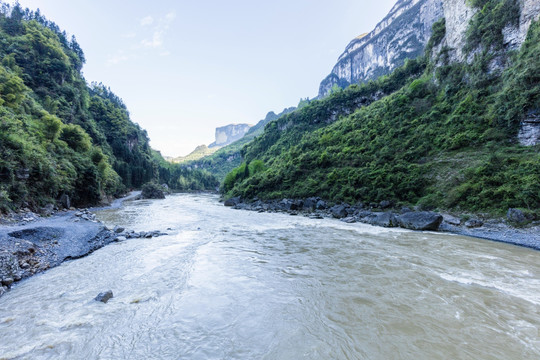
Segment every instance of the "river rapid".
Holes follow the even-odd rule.
[[[126,203],[124,207],[100,211],[97,216],[109,225],[121,225],[137,231],[162,230],[170,235],[152,239],[134,239],[107,246],[82,259],[71,261],[20,283],[0,299],[0,359],[465,359],[540,359],[540,252],[510,245],[454,235],[379,228],[361,224],[345,224],[336,220],[313,220],[304,217],[232,210],[219,203],[216,196],[177,194],[160,201],[144,200]],[[115,297],[105,304],[91,300],[99,293],[111,289]]]

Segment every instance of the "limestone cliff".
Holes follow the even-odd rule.
[[[231,124],[225,126],[216,128],[215,137],[215,142],[209,145],[209,148],[216,147],[222,147],[240,139],[248,132],[252,125],[246,124]]]
[[[364,82],[382,75],[387,74],[397,67],[403,64],[406,58],[415,58],[422,53],[431,35],[432,25],[443,16],[443,0],[398,0],[388,15],[369,33],[354,39],[346,48],[329,76],[322,81],[319,90],[319,97],[327,95],[332,87],[336,84],[343,88],[353,83]]]

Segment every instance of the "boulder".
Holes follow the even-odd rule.
[[[363,221],[368,223],[372,225],[384,227],[395,227],[399,224],[394,214],[390,212],[381,212],[379,213],[372,213],[364,218]]]
[[[60,198],[59,201],[60,205],[65,209],[69,209],[71,206],[70,198],[67,194],[63,194]]]
[[[316,206],[316,210],[324,210],[328,207],[326,202],[322,200],[318,200],[320,201],[317,201]]]
[[[443,217],[444,222],[445,222],[451,225],[457,226],[461,225],[461,219],[458,218],[447,214],[444,214]]]
[[[316,209],[317,203],[319,199],[312,197],[304,200],[304,202],[303,206],[305,210],[312,211]]]
[[[514,223],[520,224],[524,223],[528,220],[527,219],[525,215],[521,210],[513,208],[510,208],[507,213],[507,216],[508,220]]]
[[[347,211],[347,207],[343,205],[334,205],[330,210],[332,216],[339,219],[347,217],[348,213]]]
[[[396,218],[399,225],[404,228],[414,230],[437,230],[443,220],[443,216],[437,213],[425,211],[421,211],[417,212],[409,212],[401,215]]]
[[[379,205],[380,209],[384,209],[388,208],[392,206],[392,203],[391,202],[387,200],[384,200],[379,203]]]
[[[477,228],[483,226],[484,222],[478,219],[470,219],[472,220],[468,220],[465,224],[466,227],[471,228]]]
[[[99,301],[105,303],[107,303],[112,297],[113,299],[113,292],[110,290],[108,290],[108,291],[100,293],[94,298],[95,301]]]
[[[165,199],[165,192],[163,188],[159,185],[153,182],[145,184],[142,188],[142,190],[141,195],[143,199]]]
[[[125,228],[120,226],[115,226],[114,228],[114,232],[118,234],[119,233],[120,233],[124,232]]]
[[[228,207],[232,207],[238,205],[236,204],[240,203],[240,198],[238,197],[234,197],[226,200],[225,199],[224,206]]]

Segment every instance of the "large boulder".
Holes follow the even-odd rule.
[[[67,194],[63,194],[60,198],[59,201],[60,205],[65,209],[69,209],[71,207],[71,203],[70,198]]]
[[[143,199],[165,199],[165,192],[163,188],[159,185],[156,183],[151,182],[144,185],[143,186],[141,195]]]
[[[348,216],[347,207],[344,205],[334,205],[330,210],[331,215],[335,218],[342,219],[340,218],[344,218]]]
[[[407,229],[416,230],[437,230],[443,220],[443,216],[437,213],[425,211],[418,212],[409,212],[401,215],[396,218],[400,226]]]
[[[232,207],[240,203],[240,198],[238,197],[233,197],[226,200],[225,199],[224,206],[228,207]]]
[[[507,216],[508,220],[514,223],[519,224],[526,223],[527,219],[525,215],[521,210],[513,208],[510,208],[507,213]]]

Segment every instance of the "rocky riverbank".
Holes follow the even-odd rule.
[[[389,200],[374,204],[360,204],[352,205],[342,204],[332,205],[319,198],[310,198],[302,200],[294,200],[288,199],[264,201],[256,199],[249,202],[239,198],[226,199],[224,205],[236,209],[263,212],[276,212],[287,213],[291,215],[301,215],[316,219],[329,218],[335,218],[347,223],[354,223],[358,222],[383,227],[399,227],[412,230],[446,232],[513,244],[540,250],[540,221],[530,217],[516,209],[508,209],[507,219],[499,219],[475,217],[468,214],[457,216],[430,211],[422,211],[406,207],[396,208]]]
[[[65,261],[83,257],[112,242],[126,240],[130,238],[152,238],[166,234],[159,231],[137,232],[126,230],[118,226],[113,229],[108,228],[98,220],[93,212],[87,209],[75,209],[66,211],[52,212],[46,217],[27,211],[17,214],[13,214],[1,220],[0,231],[0,296],[16,282],[59,265]],[[114,202],[112,206],[119,207],[123,201],[137,198],[141,192],[136,192]]]

